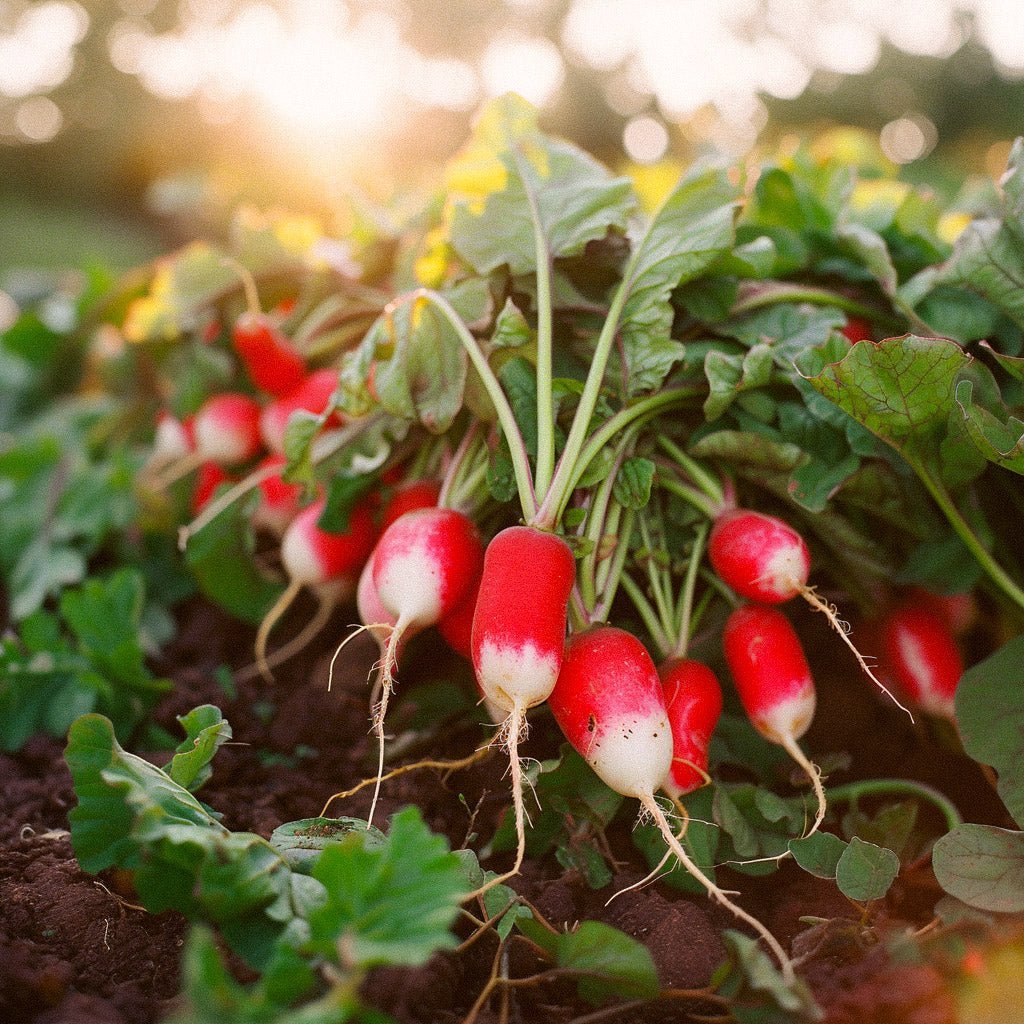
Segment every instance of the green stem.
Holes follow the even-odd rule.
[[[721,482],[698,462],[686,453],[668,437],[661,436],[658,440],[661,447],[687,474],[698,487],[714,504],[721,505],[725,502],[724,491]]]
[[[613,603],[620,583],[625,578],[624,567],[629,551],[637,513],[632,510],[625,510],[618,532],[618,542],[613,557],[599,567],[597,581],[597,591],[603,595],[595,610],[594,617],[596,621],[607,621]]]
[[[478,343],[452,306],[439,293],[425,289],[421,289],[412,293],[406,299],[428,301],[434,305],[447,319],[456,333],[474,367],[477,371],[496,411],[509,448],[522,511],[527,521],[531,521],[537,516],[537,508],[526,447],[508,400]]]
[[[650,588],[658,614],[663,636],[670,637],[674,616],[669,585],[664,572],[656,563],[649,527],[646,517],[640,515],[639,524],[642,543],[647,554],[646,564]]]
[[[888,322],[894,322],[888,317],[880,317],[880,311],[836,292],[824,288],[808,285],[781,283],[760,286],[750,294],[738,300],[729,311],[730,317],[739,316],[761,308],[785,302],[802,302],[817,305],[832,306],[872,321],[883,319]]]
[[[639,420],[646,420],[664,409],[702,395],[706,389],[694,386],[673,388],[645,398],[621,410],[611,417],[596,431],[579,453],[574,467],[568,477],[568,486],[564,494],[557,504],[550,506],[555,491],[557,480],[544,498],[538,517],[553,515],[552,522],[557,522],[571,493],[593,460],[616,433]]]
[[[979,564],[999,588],[1022,609],[1024,609],[1024,591],[1012,579],[984,546],[943,486],[933,478],[924,465],[915,459],[908,460],[956,532]]]
[[[620,584],[630,598],[659,651],[668,649],[670,645],[668,639],[664,634],[656,612],[649,602],[636,582],[626,573],[621,573]]]
[[[899,779],[869,779],[849,783],[828,789],[829,804],[839,801],[857,802],[860,798],[883,795],[915,795],[930,802],[943,816],[950,831],[962,824],[962,817],[953,802],[938,790],[924,783],[913,780]]]
[[[543,496],[551,484],[555,460],[552,390],[552,339],[551,258],[535,194],[523,169],[523,157],[517,150],[513,150],[516,162],[530,209],[535,246],[537,301],[537,413],[538,435],[535,486],[536,493]]]
[[[578,462],[596,405],[621,316],[630,292],[636,257],[635,253],[627,269],[625,277],[617,290],[597,341],[581,399],[574,415],[565,447],[559,459],[551,485],[543,494],[542,505],[531,525],[549,529],[553,527],[572,489]]]
[[[657,479],[658,485],[688,502],[712,521],[717,518],[720,507],[711,502],[702,491],[684,484],[672,476],[660,474]]]
[[[702,524],[696,531],[679,604],[679,611],[676,627],[677,642],[671,656],[679,658],[685,657],[689,643],[693,619],[693,603],[697,577],[703,554],[703,548],[709,529],[708,524]]]
[[[616,461],[609,473],[601,483],[593,497],[587,521],[584,536],[593,544],[593,549],[581,561],[578,577],[582,598],[588,611],[593,611],[597,597],[596,577],[598,550],[601,539],[604,534],[616,476],[625,456],[626,445],[623,445],[617,455]]]

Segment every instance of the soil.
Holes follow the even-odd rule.
[[[59,741],[36,737],[18,755],[0,756],[0,1022],[32,1024],[140,1024],[165,1019],[174,1009],[187,922],[175,912],[152,916],[134,905],[129,883],[113,871],[94,878],[79,870],[67,838],[67,812],[74,800]],[[339,658],[328,694],[328,662],[353,613],[339,613],[317,643],[276,671],[277,682],[247,681],[229,696],[214,678],[218,664],[242,665],[252,648],[252,632],[198,600],[181,610],[179,633],[155,668],[177,684],[155,715],[162,726],[176,732],[175,716],[203,702],[218,703],[233,726],[235,742],[221,749],[202,799],[223,813],[226,826],[267,835],[281,823],[319,814],[329,796],[371,775],[376,751],[367,730],[367,675],[378,653],[371,640],[358,636]],[[864,945],[860,911],[828,884],[785,866],[768,879],[723,878],[784,942],[807,957],[802,971],[832,1024],[954,1024],[955,1017],[945,978],[929,964],[895,964],[882,944]],[[556,927],[600,918],[648,945],[669,998],[614,1013],[613,1024],[670,1024],[722,1012],[699,994],[725,956],[720,931],[736,922],[706,900],[656,885],[629,892],[605,908],[608,894],[638,880],[647,872],[628,841],[632,813],[626,808],[609,828],[609,843],[624,859],[609,889],[596,892],[550,857],[528,863],[515,887]],[[812,752],[846,750],[854,770],[834,776],[836,783],[859,777],[899,776],[929,782],[948,794],[973,821],[1005,825],[1004,810],[978,769],[931,726],[913,725],[877,700],[820,626],[807,619],[818,657],[819,711],[805,744]],[[366,998],[404,1024],[454,1024],[465,1018],[492,971],[497,943],[489,935],[460,954],[436,955],[423,969],[375,971],[365,985]],[[473,832],[487,837],[508,805],[502,760],[493,757],[447,779],[425,769],[385,783],[377,813],[379,821],[408,803],[418,804],[428,824],[459,848]],[[466,666],[428,635],[410,645],[394,710],[392,755],[400,749],[404,760],[465,757],[480,741],[480,725],[469,716],[454,717],[430,738],[430,747],[416,746],[415,683],[468,677]],[[939,892],[926,863],[904,872],[883,905],[872,907],[876,931],[927,924]],[[515,989],[511,1020],[570,1022],[594,1011],[578,1000],[571,980],[558,978]],[[526,944],[512,942],[506,967],[514,978],[546,970]],[[550,757],[559,742],[555,729],[540,716],[523,753]],[[369,787],[333,807],[334,813],[365,817],[371,800]],[[497,994],[475,1019],[482,1024],[499,1020],[503,1000]],[[806,917],[827,919],[828,925],[807,926]],[[501,854],[487,866],[501,868]]]

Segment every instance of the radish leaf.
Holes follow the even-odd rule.
[[[899,859],[893,851],[864,841],[854,836],[836,864],[836,881],[840,891],[850,899],[865,902],[880,898],[888,891],[899,871]]]
[[[992,826],[968,823],[959,826],[937,841],[932,853],[933,868],[938,882],[947,893],[975,908],[1000,913],[1018,913],[1024,910],[1024,833],[1002,829]]]

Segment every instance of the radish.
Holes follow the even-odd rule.
[[[183,422],[164,409],[157,414],[156,428],[150,456],[147,462],[147,468],[155,469],[189,455],[194,449],[195,440],[192,422]]]
[[[886,614],[879,625],[882,664],[908,698],[928,713],[954,720],[954,695],[964,670],[963,662],[950,627],[932,608],[922,604],[903,603]]]
[[[907,596],[908,601],[926,607],[942,620],[954,636],[963,636],[975,622],[979,613],[977,601],[971,592],[960,592],[949,594],[942,594],[922,588],[916,587],[910,590]]]
[[[518,843],[515,864],[505,878],[517,874],[525,853],[525,816],[518,745],[524,731],[526,710],[547,700],[558,679],[565,642],[568,603],[576,575],[575,557],[567,543],[555,534],[526,526],[512,526],[498,533],[487,547],[472,623],[470,651],[477,680],[492,718],[498,716],[502,723],[499,735],[508,748]]]
[[[854,316],[848,316],[846,324],[840,331],[846,338],[855,343],[859,341],[872,339],[872,330],[871,325],[865,318]]]
[[[689,658],[672,658],[662,663],[658,669],[673,737],[673,757],[670,771],[661,786],[675,800],[707,783],[708,749],[711,736],[722,712],[722,691],[715,673],[704,664]]]
[[[481,583],[480,576],[468,587],[466,592],[454,609],[438,621],[438,629],[448,646],[468,660],[472,660],[472,633],[473,621]]]
[[[397,618],[386,609],[381,602],[373,580],[373,559],[368,559],[362,571],[357,585],[356,600],[359,617],[365,628],[377,642],[383,657],[386,639],[397,623]]]
[[[724,627],[723,640],[725,657],[747,714],[756,730],[769,741],[782,746],[807,774],[815,791],[818,807],[814,824],[807,834],[811,834],[818,829],[826,811],[826,801],[820,773],[803,753],[797,742],[809,727],[815,711],[816,695],[813,679],[800,641],[790,622],[778,609],[764,605],[744,605],[732,612]]]
[[[720,578],[742,597],[764,604],[782,603],[800,595],[813,607],[824,614],[832,627],[855,656],[861,668],[892,701],[912,718],[909,712],[877,677],[848,635],[849,626],[839,618],[837,609],[819,596],[808,584],[810,569],[810,554],[806,542],[796,530],[777,517],[745,509],[729,508],[716,517],[709,539],[708,554],[713,567]]]
[[[558,679],[547,703],[566,737],[596,773],[611,788],[626,797],[637,798],[658,827],[672,852],[713,898],[757,931],[778,959],[787,981],[794,980],[793,965],[776,938],[757,920],[730,901],[727,895],[694,864],[674,833],[654,794],[672,771],[673,735],[658,672],[649,654],[637,638],[614,626],[596,626],[572,636],[566,646]]]
[[[237,393],[225,393],[209,398],[194,416],[195,450],[202,458],[225,465],[234,465],[251,460],[260,450],[259,422],[260,408],[257,402],[248,396]]]
[[[303,358],[268,315],[253,311],[245,311],[237,318],[232,329],[233,346],[244,364],[249,377],[256,387],[276,397],[283,397],[299,386],[306,376],[306,365]]]
[[[199,467],[193,487],[191,498],[191,509],[193,516],[198,515],[211,499],[220,485],[229,482],[233,479],[222,466],[216,462],[203,462]]]
[[[321,369],[312,372],[294,389],[286,395],[268,404],[264,409],[259,420],[259,431],[266,446],[270,451],[280,454],[284,454],[284,439],[288,420],[293,413],[300,410],[319,415],[327,408],[338,385],[338,372],[330,369]],[[341,417],[334,412],[328,421],[331,426],[341,424]]]
[[[281,559],[290,583],[260,624],[256,640],[256,662],[262,675],[270,681],[269,664],[266,657],[266,647],[272,627],[288,608],[302,587],[309,587],[319,599],[318,613],[300,635],[304,643],[321,628],[335,605],[355,590],[357,575],[368,558],[373,547],[375,532],[369,508],[365,503],[357,504],[350,513],[348,528],[345,533],[328,533],[317,525],[325,506],[325,499],[319,499],[298,513],[284,533],[281,544]],[[293,653],[300,637],[289,645],[289,653]]]
[[[298,513],[302,489],[302,485],[286,483],[283,479],[280,471],[287,465],[287,460],[283,455],[271,454],[262,460],[257,467],[257,471],[268,470],[277,470],[270,475],[261,476],[258,483],[259,501],[253,513],[253,525],[277,536],[281,536]]]
[[[421,508],[405,514],[391,524],[380,537],[372,556],[372,579],[383,608],[396,620],[386,641],[378,683],[381,691],[379,703],[374,710],[373,720],[379,743],[378,785],[383,772],[384,737],[383,724],[391,692],[399,646],[405,636],[434,624],[455,608],[480,570],[482,546],[474,524],[464,515],[449,508]],[[369,816],[371,821],[377,797],[375,793]]]
[[[437,481],[424,479],[408,482],[396,489],[385,507],[381,522],[381,530],[385,530],[396,520],[407,512],[422,508],[428,508],[437,506],[441,483]]]

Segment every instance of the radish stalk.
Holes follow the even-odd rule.
[[[743,705],[755,729],[769,741],[781,746],[804,771],[813,787],[817,802],[814,824],[805,835],[810,835],[818,830],[826,812],[827,804],[820,772],[802,751],[797,742],[810,725],[815,709],[816,697],[813,679],[797,634],[785,616],[776,608],[765,605],[745,605],[735,610],[726,622],[723,634],[724,653]]]
[[[670,771],[673,756],[672,735],[657,669],[640,641],[617,627],[598,626],[572,636],[567,645],[558,681],[548,703],[565,736],[606,784],[623,796],[636,798],[657,826],[670,850],[711,897],[753,928],[777,957],[788,984],[795,979],[794,967],[784,949],[764,925],[737,905],[697,867],[684,849],[654,795]]]

